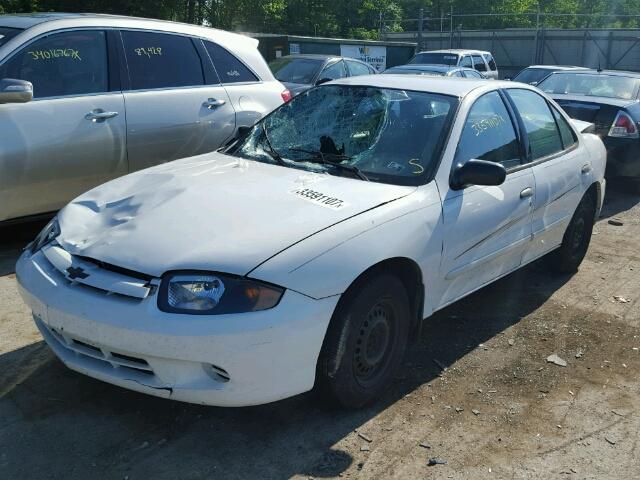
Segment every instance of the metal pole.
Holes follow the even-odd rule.
[[[450,10],[450,34],[449,49],[453,48],[452,47],[453,35],[453,5],[451,5]]]
[[[538,2],[538,7],[536,17],[536,30],[535,37],[534,50],[532,56],[532,64],[537,64],[538,62],[539,37],[540,35],[540,6]]]
[[[423,29],[424,13],[424,9],[421,8],[419,12],[419,16],[418,31],[417,35],[418,35],[417,41],[418,47],[418,51],[421,51],[423,47]]]

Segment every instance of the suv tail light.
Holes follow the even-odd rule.
[[[285,90],[281,92],[281,96],[284,102],[285,103],[286,103],[292,99],[293,97],[292,93],[287,89],[285,89]]]
[[[609,131],[608,136],[612,137],[635,138],[639,137],[638,133],[638,129],[632,117],[628,114],[623,111],[619,111],[616,116],[614,121]]]

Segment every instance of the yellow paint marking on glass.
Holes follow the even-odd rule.
[[[422,174],[425,170],[423,166],[419,163],[419,159],[410,159],[408,163],[413,166],[418,168],[412,172],[415,176],[416,175]]]
[[[146,56],[151,59],[151,56],[162,56],[162,48],[160,47],[140,47],[134,49],[138,56]]]
[[[505,119],[500,115],[496,114],[489,117],[473,123],[471,126],[474,132],[475,136],[479,136],[484,132],[492,128],[496,128],[506,123]]]
[[[32,60],[49,60],[59,58],[70,58],[74,60],[82,61],[78,50],[69,48],[65,49],[59,49],[37,50],[27,52],[31,57]]]

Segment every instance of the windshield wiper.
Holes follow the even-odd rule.
[[[269,152],[270,156],[280,165],[286,165],[286,163],[280,154],[273,147],[269,138],[267,129],[264,121],[262,124],[262,128],[264,136]]]
[[[306,153],[312,155],[312,157],[307,157],[299,159],[290,159],[291,161],[298,162],[305,162],[314,163],[333,166],[340,170],[352,173],[362,180],[366,181],[370,181],[368,177],[357,167],[353,165],[340,163],[344,161],[350,160],[352,157],[346,155],[333,153],[328,153],[320,151],[316,151],[299,148],[288,148],[288,150]]]

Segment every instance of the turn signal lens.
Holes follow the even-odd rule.
[[[638,138],[638,130],[636,125],[630,115],[623,111],[619,111],[611,127],[608,135],[611,137]]]
[[[293,97],[292,93],[287,89],[285,89],[285,90],[281,92],[281,96],[284,102],[285,103],[289,102]]]

